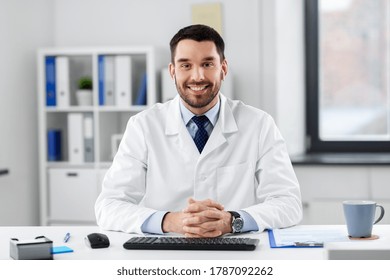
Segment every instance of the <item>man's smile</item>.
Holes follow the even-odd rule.
[[[203,91],[209,87],[209,85],[205,84],[207,85],[189,85],[186,87],[192,91],[196,92],[200,92]]]

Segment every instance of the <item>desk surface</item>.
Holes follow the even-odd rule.
[[[108,231],[102,231],[97,227],[71,226],[61,227],[53,226],[51,227],[0,227],[0,259],[10,259],[9,254],[9,244],[11,238],[26,239],[32,239],[38,236],[44,235],[53,241],[53,246],[67,246],[73,249],[73,253],[58,254],[54,255],[54,259],[75,259],[79,260],[84,259],[88,260],[99,259],[124,260],[130,259],[143,260],[147,260],[151,259],[156,260],[208,260],[254,260],[258,259],[277,260],[312,260],[325,258],[325,250],[322,248],[285,248],[273,249],[269,247],[268,235],[266,232],[241,235],[242,236],[261,239],[255,251],[203,251],[139,250],[126,250],[122,246],[128,239],[134,235],[118,232]],[[111,244],[109,248],[99,249],[92,249],[86,246],[84,239],[88,234],[94,232],[104,232],[109,238]],[[360,241],[363,242],[379,242],[386,238],[389,239],[390,233],[390,225],[375,225],[372,233],[378,235],[381,239],[374,241]],[[314,228],[318,229],[341,228],[346,231],[346,227],[342,225],[332,225],[306,226],[302,225],[301,228]],[[62,242],[66,232],[70,232],[71,237],[67,243]]]

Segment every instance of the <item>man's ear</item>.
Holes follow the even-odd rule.
[[[174,67],[173,63],[169,63],[169,72],[172,79],[173,81],[175,78],[175,65]]]
[[[222,61],[222,70],[221,72],[222,80],[224,80],[228,72],[228,63],[226,59]]]

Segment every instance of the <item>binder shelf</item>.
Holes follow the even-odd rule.
[[[157,73],[168,61],[157,61],[161,57],[152,46],[128,47],[68,48],[47,48],[38,50],[37,58],[38,62],[39,130],[41,225],[96,224],[92,207],[100,191],[101,182],[107,169],[110,165],[114,154],[129,118],[133,115],[159,102],[156,86]],[[63,212],[57,209],[72,209],[72,213]],[[88,213],[88,215],[79,215],[74,213]]]

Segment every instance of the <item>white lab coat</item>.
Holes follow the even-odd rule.
[[[285,143],[271,117],[263,111],[244,104],[239,101],[233,101],[220,94],[221,104],[218,120],[201,155],[182,120],[179,106],[180,96],[163,104],[158,104],[130,118],[125,133],[113,162],[103,181],[103,188],[95,206],[97,222],[100,227],[107,230],[141,233],[141,227],[144,221],[157,210],[179,211],[186,207],[189,196],[199,200],[210,198],[224,205],[225,210],[244,210],[253,217],[261,231],[267,228],[287,227],[298,223],[302,216],[302,209],[299,185],[293,170],[286,148]]]

